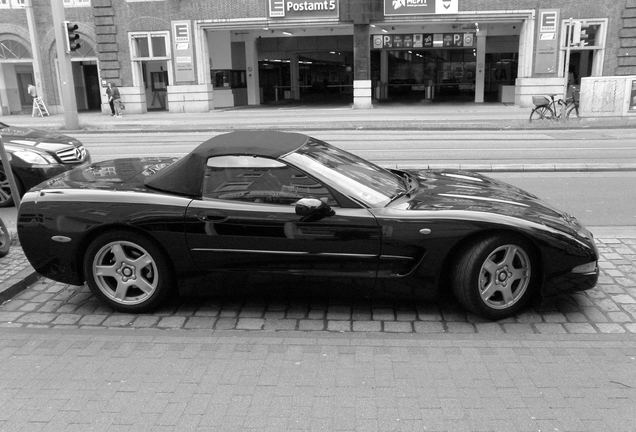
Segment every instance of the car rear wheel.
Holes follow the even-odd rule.
[[[457,299],[464,307],[480,316],[490,319],[499,319],[512,315],[524,307],[531,295],[535,281],[537,277],[531,247],[523,240],[514,236],[506,235],[496,235],[491,237],[483,238],[475,242],[456,260],[451,277],[452,288]]]
[[[173,278],[170,264],[162,251],[151,241],[142,235],[132,232],[118,230],[106,233],[96,238],[89,246],[85,255],[84,270],[88,285],[95,294],[118,311],[135,313],[151,311],[162,303],[173,286]]]

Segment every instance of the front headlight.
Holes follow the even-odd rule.
[[[28,150],[21,150],[13,152],[13,156],[18,158],[22,160],[27,163],[35,165],[44,165],[57,164],[57,161],[50,155],[46,153],[42,153],[34,151]]]

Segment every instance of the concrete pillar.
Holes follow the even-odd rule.
[[[519,42],[519,57],[517,74],[518,78],[526,78],[532,76],[532,71],[535,34],[535,18],[529,18],[524,20],[521,28]]]
[[[380,91],[379,100],[385,100],[389,98],[388,89],[389,76],[388,59],[388,50],[382,50],[380,54]]]
[[[299,72],[299,55],[296,53],[292,53],[290,56],[290,67],[291,95],[292,100],[300,100],[300,95]]]
[[[245,54],[247,78],[247,91],[248,105],[260,105],[261,102],[260,97],[260,87],[258,61],[258,47],[257,45],[258,39],[251,34],[245,36]]]
[[[487,36],[486,31],[482,30],[477,33],[476,42],[477,42],[476,51],[476,68],[475,91],[475,103],[484,103],[485,78],[486,69],[485,65],[486,43],[486,38]]]
[[[370,33],[368,24],[354,24],[354,77],[354,95],[353,108],[372,108],[372,92],[370,75]]]

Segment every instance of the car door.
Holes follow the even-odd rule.
[[[293,167],[276,160],[250,156],[220,156],[209,159],[204,182],[202,199],[192,201],[186,213],[187,241],[193,261],[204,271],[249,271],[320,275],[347,275],[375,277],[380,252],[381,232],[375,217],[365,208],[341,208],[328,188],[313,178]],[[296,215],[294,204],[303,197],[318,198],[332,207],[335,214],[312,220]]]

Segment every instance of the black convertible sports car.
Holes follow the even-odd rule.
[[[449,287],[463,306],[476,313],[495,320],[517,312],[532,296],[592,288],[598,279],[597,251],[591,234],[572,217],[548,206],[532,195],[514,187],[471,172],[444,170],[387,170],[311,137],[300,134],[265,131],[240,131],[213,137],[182,158],[115,159],[67,172],[26,193],[19,210],[18,231],[23,250],[37,272],[52,279],[78,285],[86,281],[94,293],[117,310],[132,312],[148,311],[161,303],[183,277],[210,272],[251,272],[259,274],[347,277],[376,281],[398,280],[428,288]]]
[[[90,156],[81,142],[74,138],[61,134],[29,128],[11,126],[0,122],[0,135],[9,157],[12,170],[16,179],[19,192],[22,193],[45,180],[82,165],[88,165],[90,161]],[[9,207],[14,203],[9,184],[2,165],[0,163],[0,207]]]

